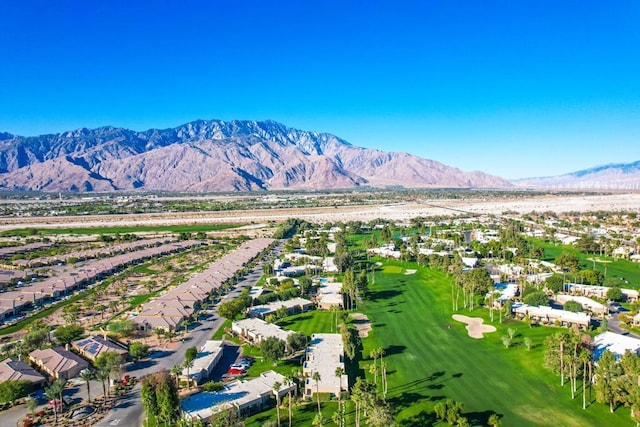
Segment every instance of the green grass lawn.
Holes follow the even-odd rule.
[[[292,422],[292,426],[312,426],[313,419],[318,414],[317,404],[314,398],[314,400],[294,407]],[[276,410],[275,407],[267,411],[262,412],[251,417],[246,420],[246,427],[260,427],[267,421],[273,421],[277,420]],[[331,420],[333,415],[338,409],[338,401],[326,402],[321,402],[321,410],[326,426],[336,426]],[[350,426],[356,425],[353,419],[353,407],[348,402],[346,411],[347,421],[347,425]],[[284,407],[280,409],[281,425],[288,426],[288,409]],[[364,426],[363,422],[361,425]]]
[[[581,262],[584,268],[594,269],[594,262],[587,258],[592,258],[610,261],[606,267],[607,278],[623,278],[629,281],[628,284],[621,281],[621,287],[637,289],[640,289],[640,269],[638,264],[627,260],[601,256],[598,254],[585,254],[571,246],[563,245],[556,245],[537,239],[531,239],[536,245],[545,249],[545,256],[542,260],[553,262],[555,258],[563,252],[575,254]],[[605,267],[603,263],[595,262],[595,269],[603,273],[605,272]]]
[[[314,310],[285,318],[285,319],[278,321],[277,324],[284,329],[302,332],[310,336],[315,333],[337,333],[335,326],[335,314],[329,311]]]
[[[502,424],[506,426],[548,425],[569,426],[632,425],[628,409],[620,408],[612,415],[604,405],[594,403],[585,411],[581,410],[582,397],[579,393],[575,400],[571,401],[569,386],[560,387],[558,378],[543,368],[543,342],[545,337],[554,332],[555,328],[539,327],[530,328],[525,323],[509,320],[503,324],[493,323],[499,330],[478,341],[469,337],[463,324],[453,321],[450,297],[451,280],[441,271],[417,267],[414,263],[385,262],[385,268],[376,275],[376,284],[371,286],[371,292],[365,305],[358,310],[367,313],[374,327],[369,337],[363,340],[364,350],[360,366],[362,374],[372,377],[366,368],[372,361],[367,359],[370,349],[381,346],[386,353],[385,360],[388,365],[389,399],[402,426],[431,425],[434,421],[432,413],[433,405],[440,400],[451,398],[464,403],[464,415],[468,417],[472,425],[484,425],[492,412],[502,415]],[[501,340],[509,328],[517,330],[512,348],[505,349]],[[488,322],[488,309],[479,309],[472,313],[467,310],[460,310],[460,314],[483,317]],[[529,352],[522,343],[525,336],[529,336],[534,344]],[[405,267],[419,270],[415,275],[404,275]]]

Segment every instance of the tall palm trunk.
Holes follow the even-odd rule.
[[[564,386],[564,345],[563,341],[560,341],[560,370],[561,382],[561,386]]]
[[[587,364],[587,360],[583,360],[583,388],[582,392],[583,396],[583,408],[581,409],[585,410],[586,408],[586,386]]]
[[[289,389],[288,394],[289,399],[288,406],[289,425],[289,427],[292,427],[292,396],[291,389]]]
[[[322,418],[321,407],[320,403],[319,388],[319,382],[320,381],[316,380],[316,392],[318,411],[319,417]]]

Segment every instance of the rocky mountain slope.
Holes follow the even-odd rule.
[[[581,189],[640,189],[640,161],[636,161],[632,163],[625,163],[611,164],[600,166],[558,176],[534,178],[529,178],[511,181],[517,186],[531,188]]]
[[[86,129],[35,137],[22,137],[0,132],[0,189],[11,190],[72,191],[107,191],[136,189],[178,191],[226,191],[296,189],[333,189],[337,188],[399,186],[410,188],[433,187],[470,188],[507,188],[512,185],[503,179],[480,172],[465,172],[434,161],[403,153],[392,153],[357,147],[330,134],[296,130],[275,122],[200,120],[170,129],[138,132],[120,128],[104,127],[92,130]]]

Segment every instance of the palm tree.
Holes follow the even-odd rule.
[[[321,379],[319,372],[315,371],[312,376],[312,378],[316,383],[316,395],[317,399],[318,413],[321,420],[322,418],[321,408],[320,404],[319,387],[319,382]]]
[[[278,381],[276,381],[273,385],[273,391],[275,392],[277,404],[276,408],[277,416],[277,423],[278,427],[280,427],[281,423],[280,414],[280,396],[279,391],[281,388],[282,384]]]
[[[387,374],[387,363],[381,360],[381,382],[383,395],[383,399],[387,400],[386,399],[387,390],[388,386],[386,372]]]
[[[87,399],[88,403],[91,403],[90,388],[90,382],[94,377],[94,372],[87,368],[80,371],[79,377],[86,382],[87,388]]]
[[[102,382],[103,390],[103,394],[104,402],[106,403],[108,396],[108,389],[106,385],[106,381],[109,379],[110,373],[108,369],[102,369],[98,370],[95,375],[97,379],[101,381]]]
[[[379,348],[375,348],[370,351],[369,356],[369,357],[373,359],[373,363],[370,368],[370,372],[374,374],[374,383],[377,387],[377,359],[379,352],[378,354]]]
[[[580,359],[583,363],[583,388],[582,392],[583,398],[583,410],[586,409],[586,385],[588,372],[587,369],[587,364],[591,365],[591,354],[585,349],[581,349],[579,356]],[[591,385],[591,379],[589,374],[589,382]]]
[[[182,372],[183,367],[179,365],[175,365],[171,368],[170,372],[176,379],[176,385],[178,388],[179,390],[180,386],[180,383],[179,378]]]
[[[67,380],[62,378],[58,378],[53,382],[52,386],[56,386],[55,387],[58,392],[58,396],[60,401],[61,407],[62,410],[62,406],[63,402],[62,397],[63,391],[67,383]]]
[[[339,402],[338,411],[340,415],[339,421],[339,427],[342,427],[342,375],[344,375],[344,369],[340,366],[335,369],[335,376],[338,377],[339,381],[339,389],[338,398]]]
[[[49,387],[45,387],[44,391],[47,398],[53,401],[54,420],[54,424],[57,424],[57,420],[58,396],[61,392],[59,385],[55,380]],[[62,401],[59,402],[62,404]]]
[[[289,423],[289,427],[293,426],[292,425],[292,390],[293,378],[291,375],[287,376],[286,376],[284,380],[284,384],[288,387],[288,407]]]

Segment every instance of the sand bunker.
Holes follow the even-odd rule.
[[[478,339],[484,338],[483,334],[488,333],[495,332],[496,328],[491,325],[483,325],[484,319],[480,318],[474,318],[462,315],[455,314],[452,316],[454,320],[467,324],[466,328],[469,336],[473,338]]]
[[[404,274],[407,275],[411,275],[416,273],[418,271],[414,269],[407,269]]]
[[[358,332],[359,337],[363,338],[367,337],[369,332],[372,328],[371,323],[367,316],[361,313],[350,313],[350,317],[354,319],[353,325]]]

